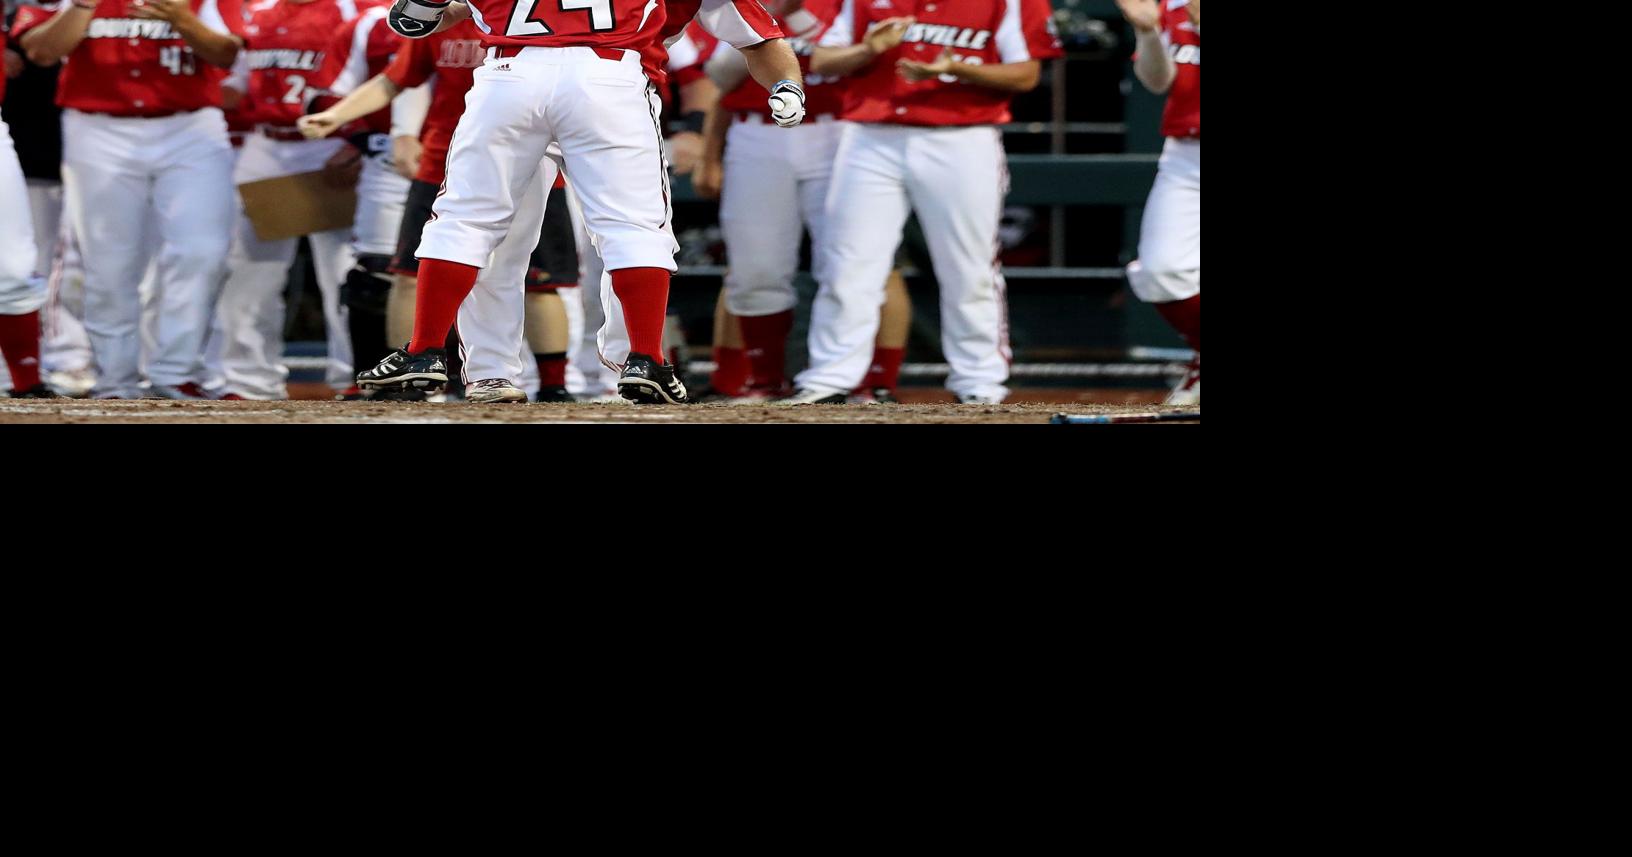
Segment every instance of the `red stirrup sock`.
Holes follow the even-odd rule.
[[[0,315],[0,350],[9,368],[13,389],[24,391],[40,384],[40,341],[41,335],[38,311],[33,311],[18,315]]]
[[[442,348],[456,319],[460,305],[472,289],[481,269],[468,265],[443,260],[425,259],[420,262],[417,281],[413,335],[408,350],[415,354],[430,348]]]
[[[621,304],[632,353],[644,354],[658,361],[665,361],[662,343],[671,273],[664,268],[641,268],[628,268],[611,271],[612,287]]]
[[[894,392],[897,388],[899,376],[905,353],[905,348],[888,348],[875,345],[872,363],[869,371],[862,383],[860,390],[865,391],[881,388]]]
[[[1153,304],[1154,308],[1179,332],[1196,351],[1201,351],[1200,315],[1200,294],[1184,300]]]
[[[792,309],[771,315],[752,317],[746,316],[740,317],[744,344],[756,388],[767,389],[780,386],[785,382],[785,359],[787,340],[795,322]]]
[[[568,364],[567,352],[539,353],[534,355],[542,387],[564,387],[566,383],[566,372]]]
[[[731,395],[739,394],[747,385],[749,377],[749,366],[744,349],[717,346],[712,349],[717,368],[710,378],[710,385],[715,392]]]

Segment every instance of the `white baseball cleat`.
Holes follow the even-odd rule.
[[[1170,406],[1195,406],[1200,404],[1200,358],[1198,354],[1183,378],[1163,403]]]
[[[959,404],[990,405],[1002,404],[1003,397],[987,395],[969,394],[958,396]]]
[[[501,403],[525,403],[528,399],[527,394],[506,379],[484,379],[476,382],[465,390],[465,401],[476,404]]]
[[[71,398],[86,398],[94,388],[96,377],[94,371],[88,368],[70,370],[61,370],[50,372],[45,382],[60,395]]]

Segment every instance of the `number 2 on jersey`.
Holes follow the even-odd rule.
[[[548,0],[517,0],[504,35],[510,36],[551,35],[554,31],[548,27],[539,15],[539,7]],[[557,0],[561,12],[584,10],[589,12],[591,32],[606,32],[615,28],[612,0]]]

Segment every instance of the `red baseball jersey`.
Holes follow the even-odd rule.
[[[783,35],[757,0],[533,0],[469,0],[472,17],[490,45],[561,47],[575,46],[631,49],[641,53],[644,66],[651,80],[660,84],[665,81],[666,39],[678,36],[695,16],[710,33],[737,46],[746,46]]]
[[[247,73],[245,100],[248,112],[258,122],[293,129],[298,118],[305,114],[307,102],[321,90],[326,53],[337,34],[364,11],[376,4],[354,0],[276,0],[270,3],[252,7],[245,29],[246,47],[244,51]]]
[[[841,11],[819,43],[824,46],[843,47],[859,42],[875,21],[911,15],[917,21],[907,31],[901,44],[849,77],[844,86],[844,118],[854,121],[931,126],[960,126],[1010,122],[1010,94],[944,77],[913,83],[900,76],[895,63],[901,58],[929,63],[950,47],[957,61],[973,64],[1015,63],[1056,58],[1063,53],[1055,29],[1049,0],[843,0]]]
[[[149,117],[221,106],[220,83],[227,73],[199,59],[167,21],[131,17],[127,11],[129,0],[99,0],[84,38],[66,57],[58,82],[57,103],[64,108],[129,117]],[[220,32],[242,34],[243,23],[240,0],[188,0],[192,10],[207,26]],[[25,6],[19,8],[14,27],[18,36],[55,16],[55,9]]]
[[[1176,76],[1168,94],[1162,121],[1162,134],[1169,137],[1200,137],[1200,36],[1193,26],[1186,8],[1189,0],[1167,0],[1163,21],[1163,41],[1175,63]]]
[[[481,33],[472,21],[467,20],[447,30],[422,39],[407,40],[385,71],[388,79],[401,88],[411,88],[435,79],[431,103],[420,136],[423,148],[416,180],[440,185],[445,177],[445,162],[452,135],[465,108],[465,95],[473,84],[473,70],[482,65],[486,55]]]
[[[798,57],[806,95],[807,116],[836,115],[842,111],[842,78],[811,74],[810,58],[820,37],[833,22],[840,9],[840,0],[807,0],[802,9],[810,14],[810,20],[797,15],[777,22],[788,35],[788,43]],[[721,98],[720,107],[726,111],[757,113],[769,118],[771,113],[765,88],[750,77],[735,89]]]
[[[386,69],[395,54],[406,40],[397,35],[385,22],[390,4],[382,0],[361,0],[358,4],[359,13],[334,34],[327,47],[318,73],[309,83],[310,87],[318,91],[307,110],[324,109]],[[370,133],[389,133],[391,125],[391,110],[387,107],[359,120]]]

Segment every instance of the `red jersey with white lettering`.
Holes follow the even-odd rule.
[[[840,9],[841,0],[807,0],[802,9],[812,17],[792,16],[777,22],[788,35],[787,42],[797,55],[804,83],[806,114],[811,117],[839,114],[843,108],[841,78],[810,73],[810,58],[820,37],[833,22]],[[720,107],[731,112],[760,114],[767,118],[771,116],[767,90],[750,77],[735,89],[721,98]]]
[[[431,103],[420,134],[422,152],[415,180],[440,185],[445,177],[445,163],[452,135],[465,108],[465,95],[472,86],[474,69],[482,65],[486,55],[481,33],[472,21],[466,20],[445,31],[421,39],[407,40],[385,71],[387,78],[400,88],[407,89],[435,80]]]
[[[666,39],[678,35],[695,16],[712,34],[739,47],[782,36],[771,17],[756,0],[554,0],[469,0],[472,18],[489,44],[511,46],[567,47],[574,46],[635,50],[640,53],[649,78],[660,85],[665,81]]]
[[[844,0],[838,16],[819,43],[824,46],[843,47],[860,42],[871,24],[887,18],[913,16],[917,22],[909,27],[900,46],[874,59],[869,65],[851,75],[845,83],[843,118],[854,121],[930,126],[964,126],[1010,122],[1010,94],[943,76],[913,84],[898,74],[896,63],[901,58],[930,64],[950,48],[956,61],[974,64],[1015,63],[1056,58],[1063,52],[1054,27],[1050,0]]]
[[[1162,134],[1169,137],[1200,137],[1200,36],[1193,26],[1186,8],[1189,0],[1167,0],[1164,14],[1162,39],[1175,63],[1176,76],[1168,94],[1162,121]]]
[[[293,130],[297,119],[304,114],[313,89],[322,91],[317,82],[322,72],[326,52],[338,32],[372,4],[345,0],[316,0],[306,3],[278,0],[252,9],[245,28],[247,75],[245,100],[248,112],[258,122]]]
[[[325,50],[322,64],[316,76],[309,81],[309,87],[319,91],[308,105],[308,110],[325,109],[373,77],[383,72],[405,41],[385,23],[390,4],[384,0],[358,0],[359,13],[334,34]],[[359,120],[371,133],[389,133],[391,125],[391,109],[387,107]],[[347,131],[358,132],[363,129],[348,127]]]
[[[198,58],[168,22],[128,15],[129,0],[99,0],[84,39],[66,56],[57,86],[56,104],[79,111],[129,117],[149,117],[221,106],[220,83],[227,72]],[[242,34],[243,28],[240,0],[189,0],[189,7],[205,25],[220,32]],[[14,27],[17,36],[55,16],[55,9],[25,6],[20,7]]]

